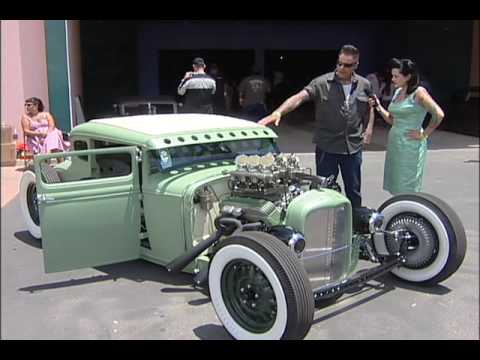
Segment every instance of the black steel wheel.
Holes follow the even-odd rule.
[[[312,324],[314,309],[313,295],[308,277],[303,267],[296,256],[287,246],[270,234],[249,231],[236,234],[225,240],[220,244],[210,263],[209,276],[209,290],[213,305],[219,319],[230,334],[237,339],[301,339],[305,337]]]
[[[432,195],[423,193],[413,193],[394,196],[380,206],[379,211],[385,216],[384,225],[385,230],[404,230],[407,240],[406,262],[403,266],[393,269],[392,273],[401,279],[425,285],[434,285],[446,279],[456,272],[462,263],[466,252],[466,237],[464,228],[458,216],[450,206],[440,199]],[[390,252],[395,250],[396,244],[387,241],[386,245]]]
[[[38,226],[40,225],[39,217],[38,202],[37,197],[36,184],[32,183],[31,182],[28,186],[27,191],[27,203],[29,214],[33,222]]]

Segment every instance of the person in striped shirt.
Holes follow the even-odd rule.
[[[196,57],[193,61],[193,72],[187,72],[181,81],[178,90],[178,94],[184,96],[184,103],[183,112],[188,113],[213,113],[213,96],[216,90],[216,82],[212,77],[205,73],[206,65],[204,59]]]

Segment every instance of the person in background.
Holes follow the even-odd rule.
[[[354,209],[362,207],[361,183],[362,143],[370,143],[373,130],[373,110],[368,103],[368,93],[372,92],[370,81],[354,72],[358,68],[360,55],[359,51],[354,45],[344,45],[340,50],[335,71],[320,76],[314,79],[302,90],[289,98],[271,114],[262,119],[259,123],[265,125],[273,123],[278,126],[283,116],[299,107],[303,102],[314,101],[316,106],[315,118],[316,122],[316,128],[313,139],[316,146],[315,154],[317,175],[327,177],[333,175],[336,180],[340,167],[345,188],[345,192]]]
[[[266,95],[271,92],[271,87],[269,81],[261,75],[259,69],[254,69],[253,74],[243,79],[240,83],[238,87],[239,99],[239,103],[242,109],[242,116],[251,121],[257,121],[267,115],[266,100]]]
[[[289,85],[285,80],[285,76],[283,72],[279,71],[274,71],[273,76],[273,85],[270,98],[270,108],[276,108],[280,106],[284,100],[289,94],[290,89]]]
[[[30,150],[34,155],[41,154],[46,154],[52,152],[63,152],[69,148],[69,143],[64,141],[62,132],[56,128],[53,116],[48,112],[44,110],[44,106],[41,100],[35,97],[32,97],[25,100],[25,111],[21,118],[21,123],[24,134],[26,138],[26,144]]]
[[[405,192],[421,192],[427,151],[427,139],[434,131],[444,117],[444,113],[438,104],[434,101],[425,88],[419,85],[420,80],[415,62],[409,59],[393,60],[392,67],[392,80],[397,88],[387,111],[382,105],[377,96],[373,96],[369,101],[386,122],[392,126],[388,134],[387,148],[384,169],[383,189],[394,195]],[[427,112],[431,114],[431,120],[427,128],[421,127]]]
[[[190,113],[213,113],[213,96],[216,91],[216,82],[211,76],[205,73],[206,65],[204,59],[198,57],[193,60],[192,68],[193,66],[193,72],[187,72],[178,87],[178,94],[185,97],[183,112]]]
[[[373,93],[376,95],[383,107],[387,108],[389,104],[392,99],[395,89],[395,85],[392,81],[392,77],[391,72],[392,63],[390,60],[385,67],[384,71],[380,71],[367,75],[367,79],[371,82],[372,88]],[[374,117],[378,124],[384,125],[385,123],[379,114]]]
[[[219,114],[226,115],[226,107],[227,109],[226,103],[227,91],[226,87],[227,85],[224,77],[222,73],[221,73],[217,64],[213,63],[209,68],[208,74],[215,80],[216,86],[216,90],[214,96],[213,94],[213,99],[214,113]]]

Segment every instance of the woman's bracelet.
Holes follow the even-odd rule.
[[[428,139],[428,134],[426,134],[426,133],[423,129],[422,127],[421,132],[421,139],[424,140]]]

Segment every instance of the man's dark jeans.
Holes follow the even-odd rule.
[[[362,150],[359,151],[353,154],[339,154],[329,153],[322,150],[316,147],[316,163],[317,175],[320,176],[327,177],[333,175],[337,178],[340,167],[346,195],[352,204],[352,208],[361,207],[361,174],[362,154]]]

